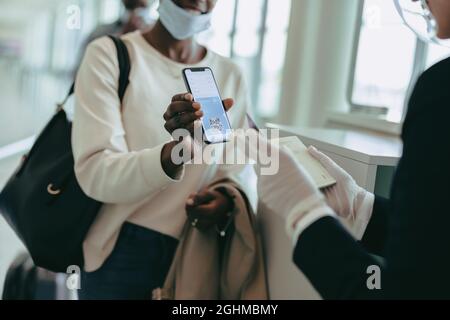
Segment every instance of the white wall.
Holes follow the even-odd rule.
[[[285,72],[283,82],[282,97],[280,115],[277,121],[285,124],[309,126],[325,126],[328,109],[343,110],[349,107],[346,96],[349,74],[351,67],[357,19],[363,0],[294,0],[292,4]]]

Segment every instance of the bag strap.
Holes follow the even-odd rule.
[[[119,74],[119,83],[118,94],[121,104],[122,102],[127,88],[129,84],[129,77],[131,69],[131,64],[128,50],[123,40],[118,37],[110,35],[109,37],[114,43],[116,47],[117,55],[119,66],[120,73]]]
[[[128,50],[123,40],[116,36],[111,35],[107,36],[113,41],[116,48],[117,53],[117,57],[119,65],[119,81],[118,94],[121,104],[122,102],[129,84],[129,77],[131,69],[131,63]],[[70,97],[74,94],[75,88],[75,82],[73,82],[66,97],[62,103],[58,105],[58,109],[62,109],[65,104]]]

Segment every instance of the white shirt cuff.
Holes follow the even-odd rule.
[[[357,213],[356,218],[351,229],[353,235],[357,240],[361,240],[365,232],[370,221],[372,215],[375,198],[374,194],[370,193],[371,192],[366,192],[361,206]]]

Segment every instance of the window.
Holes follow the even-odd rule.
[[[38,133],[49,119],[57,104],[63,97],[73,79],[73,65],[77,63],[80,44],[96,24],[116,19],[121,5],[120,0],[63,0],[53,1],[49,0],[35,1],[15,0],[17,1],[0,1],[0,96],[2,97],[0,123],[1,132],[0,137],[0,147],[14,143]],[[68,10],[75,7],[80,8],[81,28],[71,29],[67,27],[68,16],[75,16],[75,11]]]
[[[218,0],[213,16],[211,29],[199,35],[198,41],[221,55],[231,58],[239,64],[244,73],[252,103],[256,107],[252,110],[257,117],[267,119],[276,115],[279,110],[282,77],[284,66],[291,5],[291,0]],[[151,11],[151,16],[156,20],[158,16],[156,2]]]
[[[217,4],[213,19],[213,27],[199,37],[199,41],[221,54],[233,58],[243,69],[252,100],[255,114],[261,118],[269,118],[275,116],[279,109],[280,89],[284,64],[291,4],[291,0],[220,0]]]
[[[379,0],[365,0],[363,10],[354,72],[351,76],[350,94],[353,111],[381,114],[385,115],[387,120],[395,122],[401,122],[404,112],[404,108],[407,98],[411,81],[415,81],[415,77],[426,68],[450,55],[450,48],[446,48],[435,45],[428,45],[418,40],[414,34],[403,22],[397,12],[393,1]]]

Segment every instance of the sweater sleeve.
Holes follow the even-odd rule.
[[[109,38],[105,37],[92,42],[88,47],[78,74],[75,88],[75,108],[72,132],[72,144],[75,163],[75,173],[80,186],[88,196],[101,202],[119,204],[133,203],[154,195],[176,181],[167,176],[162,167],[161,160],[161,152],[164,144],[155,147],[133,152],[129,151],[125,138],[125,132],[122,124],[120,102],[117,92],[118,84],[119,68],[114,44]]]

